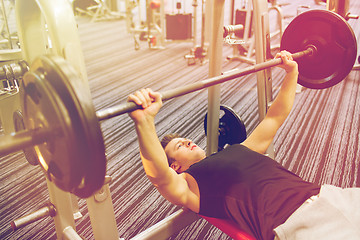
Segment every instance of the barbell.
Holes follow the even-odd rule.
[[[45,172],[49,180],[53,181],[60,188],[83,198],[89,197],[103,185],[106,171],[106,159],[104,142],[99,122],[141,108],[135,104],[129,102],[95,112],[91,97],[87,92],[81,90],[85,87],[73,67],[61,57],[55,56],[40,56],[32,64],[30,69],[23,77],[20,88],[22,109],[26,129],[21,131],[0,137],[0,156],[29,147],[33,148],[40,165]],[[335,13],[322,10],[311,10],[296,17],[288,26],[284,32],[281,42],[281,48],[295,53],[291,56],[299,63],[299,83],[307,87],[318,89],[334,86],[349,74],[354,64],[357,52],[356,38],[351,28],[345,20]],[[161,92],[162,100],[164,101],[235,79],[245,75],[276,66],[282,63],[282,59],[274,59],[223,75],[210,78],[171,90]]]

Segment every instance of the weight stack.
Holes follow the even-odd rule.
[[[166,39],[171,40],[184,40],[192,38],[192,14],[190,13],[188,14],[166,14]]]
[[[241,24],[244,26],[245,29],[246,25],[246,20],[247,10],[243,9],[236,9],[235,16],[235,23],[236,25]],[[253,16],[253,11],[251,11],[250,24],[249,38],[251,37],[252,33],[251,28],[252,30]],[[243,29],[240,33],[236,34],[236,36],[240,38],[244,38],[244,31]]]

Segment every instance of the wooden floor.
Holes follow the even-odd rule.
[[[346,79],[332,88],[321,90],[305,89],[297,95],[295,105],[291,114],[276,136],[275,140],[276,160],[305,179],[321,184],[332,184],[343,187],[360,187],[360,71],[352,71]],[[167,43],[164,49],[160,50],[149,49],[146,42],[140,42],[140,49],[135,51],[133,36],[127,33],[124,20],[91,23],[88,18],[80,17],[78,21],[79,32],[85,59],[90,87],[96,111],[125,101],[127,95],[143,87],[150,87],[156,90],[166,90],[207,78],[209,64],[188,66],[184,57],[192,46],[192,42],[179,42]],[[136,135],[133,124],[126,114],[101,123],[107,154],[107,174],[112,176],[113,181],[110,185],[117,225],[120,237],[128,239],[173,213],[179,208],[164,200],[151,185],[144,173],[140,160]],[[22,153],[15,153],[0,159],[0,233],[4,232],[10,221],[44,206],[49,200],[44,176],[40,168],[28,165]],[[175,132],[192,139],[202,147],[206,147],[203,121],[207,106],[207,91],[201,91],[166,102],[156,119],[156,127],[160,137],[169,132]],[[257,109],[256,74],[251,74],[240,79],[222,84],[221,91],[221,103],[230,106],[243,118],[248,132],[251,132],[258,123]],[[56,239],[53,219],[47,218],[7,236],[0,235],[0,239]],[[200,219],[169,239],[230,239],[228,236],[202,219]],[[79,200],[80,210],[84,217],[76,221],[77,231],[86,239],[93,239],[89,218],[84,200]],[[295,16],[300,5],[308,5],[312,8],[324,8],[309,0],[294,0],[288,5],[283,7],[284,13],[289,16],[287,23]],[[223,57],[223,72],[236,67],[246,67],[248,64],[235,61],[227,61],[226,57],[232,54],[232,49],[224,44]],[[274,92],[277,93],[284,71],[274,67],[272,71]],[[350,4],[351,13],[360,15],[360,1],[352,0]],[[349,20],[357,38],[360,38],[360,20]],[[270,25],[275,25],[276,20],[270,15]],[[226,22],[230,17],[225,13]]]

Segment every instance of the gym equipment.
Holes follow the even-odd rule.
[[[10,92],[14,90],[18,91],[18,82],[21,77],[27,72],[29,68],[27,63],[23,60],[19,60],[19,61],[10,62],[2,65],[0,68],[0,80],[5,80],[0,88],[1,92],[2,91]]]
[[[15,220],[11,222],[11,229],[7,230],[11,232],[12,232],[25,226],[31,223],[44,218],[48,216],[53,217],[56,215],[56,211],[55,207],[51,204],[48,204],[48,206],[46,206],[30,214]]]
[[[164,1],[162,0],[157,1],[147,0],[143,2],[137,1],[125,0],[126,13],[125,18],[128,32],[133,34],[135,51],[140,49],[140,45],[139,41],[147,41],[149,48],[154,49],[163,49],[165,44],[165,20],[164,5]],[[145,19],[142,18],[142,12],[146,13]],[[136,11],[138,16],[136,19],[134,16]]]
[[[185,59],[187,59],[188,66],[196,64],[196,60],[200,60],[200,65],[204,65],[207,61],[206,56],[207,58],[207,47],[205,43],[205,4],[206,6],[205,0],[202,0],[201,9],[201,42],[199,46],[197,43],[197,10],[198,4],[196,0],[194,0],[193,5],[194,9],[193,24],[193,37],[194,47],[190,49],[190,53],[184,56]]]
[[[52,181],[60,188],[83,198],[90,196],[103,185],[106,168],[105,148],[99,123],[99,121],[130,112],[140,107],[133,103],[127,103],[95,112],[89,95],[81,92],[84,82],[77,79],[78,75],[71,65],[59,56],[40,56],[34,61],[29,72],[24,75],[22,85],[23,93],[21,97],[26,130],[0,137],[0,156],[28,147],[33,146],[39,158],[40,165]],[[161,93],[163,102],[167,100],[219,84],[236,78],[281,64],[282,59],[274,59],[269,61],[252,66],[221,76],[211,78]],[[317,38],[314,30],[307,38],[303,33],[302,38],[307,45],[301,44],[304,50],[293,54],[293,58],[297,60],[304,58],[310,61],[321,60],[329,55],[323,49],[323,42],[313,41],[313,38],[326,40],[329,45],[337,39],[331,38],[327,39],[325,34],[320,34]],[[311,85],[315,88],[334,86],[338,81],[339,68],[343,74],[350,72],[351,68],[343,69],[343,65],[350,65],[350,60],[337,66],[332,63],[345,55],[343,51],[336,50],[331,57],[335,59],[329,63],[333,68],[331,73],[326,69],[319,68],[321,79],[314,78]],[[313,17],[307,23],[314,28],[318,27],[323,28],[325,22],[345,21],[334,13],[329,14],[315,9],[312,13]],[[344,35],[353,35],[352,29],[347,25],[335,25],[331,29],[325,28],[331,32],[341,27]],[[356,52],[356,41],[346,46],[345,52]],[[297,25],[289,25],[287,32],[301,32],[292,30]],[[326,79],[327,84],[323,84],[324,74],[330,74]],[[300,69],[306,72],[306,65]],[[331,81],[334,76],[337,81]],[[288,44],[284,40],[282,44]]]
[[[309,45],[314,45],[317,49],[317,53],[311,57],[298,60],[299,68],[299,84],[309,88],[320,89],[332,86],[343,80],[351,70],[357,57],[356,44],[356,38],[348,23],[339,15],[331,11],[313,10],[302,13],[291,22],[284,33],[281,42],[281,50],[285,49],[291,52],[296,52]]]
[[[192,20],[192,15],[193,14],[190,13],[186,14],[166,14],[166,39],[169,40],[184,40],[191,39],[192,37],[192,30],[191,26]]]
[[[62,56],[80,73],[82,81],[87,84],[88,83],[85,63],[78,33],[77,24],[69,1],[65,0],[54,0],[50,1],[44,0],[19,0],[15,1],[16,19],[18,33],[22,51],[22,57],[26,62],[31,63],[40,55],[51,54]],[[90,90],[87,85],[82,91],[87,91],[90,95]]]
[[[22,76],[28,71],[28,67],[26,62],[22,60],[18,61],[13,61],[5,63],[0,67],[0,122],[2,129],[5,134],[8,134],[16,131],[13,124],[13,112],[20,110],[19,86]]]
[[[51,204],[47,204],[47,206],[41,208],[34,212],[14,220],[7,226],[1,236],[6,236],[27,225],[32,223],[49,216],[53,218],[56,214],[56,210],[54,206],[50,203]]]
[[[239,25],[230,25],[224,26],[224,31],[223,38],[229,37],[230,35],[235,34],[235,35],[239,34],[243,31],[244,27],[242,24],[237,24]]]
[[[253,34],[251,30],[252,28],[253,22],[253,11],[251,10],[247,10],[244,8],[242,9],[236,9],[235,14],[235,25],[239,25],[240,24],[244,26],[248,23],[246,23],[247,19],[247,14],[251,15],[250,16],[249,30],[247,34],[247,38],[251,38],[252,34]],[[241,32],[236,33],[236,36],[242,39],[244,39],[244,30],[240,31]],[[250,7],[249,5],[248,7]]]
[[[233,55],[227,57],[228,60],[239,60],[245,62],[249,64],[254,64],[257,62],[251,57],[254,55],[255,39],[253,32],[253,28],[254,12],[252,9],[252,1],[241,1],[242,7],[239,9],[234,10],[234,3],[232,4],[231,11],[232,15],[236,14],[232,18],[232,23],[236,25],[243,25],[243,29],[236,32],[234,37],[232,37],[232,42],[228,42],[233,48]],[[236,38],[241,40],[235,41]]]
[[[203,216],[200,216],[210,223],[218,228],[229,236],[234,240],[254,240],[254,238],[250,235],[243,231],[239,231],[239,229],[237,225],[232,222],[228,220],[215,218]]]
[[[205,42],[211,43],[209,46],[208,53],[209,65],[208,63],[209,71],[209,77],[213,77],[218,76],[222,74],[223,54],[223,40],[224,12],[225,5],[223,0],[217,0],[213,1],[206,1],[205,8],[205,22],[209,22],[211,24],[205,24],[205,29],[204,34],[205,38]],[[210,155],[216,152],[218,148],[218,130],[219,124],[220,98],[221,93],[220,86],[213,86],[207,89],[208,97],[207,105],[208,113],[208,132],[206,138],[206,155]]]
[[[257,30],[252,26],[256,24],[254,20],[257,17],[258,13],[254,12],[251,1],[243,1],[241,9],[236,9],[234,12],[234,4],[232,4],[231,11],[233,15],[235,14],[232,19],[234,20],[235,24],[244,26],[242,30],[236,32],[234,36],[231,37],[231,41],[226,41],[233,49],[233,54],[227,57],[228,60],[238,60],[250,64],[254,64],[257,62],[253,57],[256,51],[259,50],[254,50],[255,44],[255,38],[253,32]],[[267,11],[262,13],[263,15],[268,15],[271,10],[275,10],[277,17],[277,25],[271,24],[277,27],[277,29],[270,29],[273,31],[269,33],[269,41],[276,36],[282,37],[284,26],[283,20],[284,16],[281,7],[288,4],[278,4],[276,0],[267,1],[272,5],[259,7],[261,8],[265,7]],[[267,58],[270,59],[274,57],[271,56],[271,52],[276,49],[279,49],[280,45],[281,44],[277,44],[270,46],[270,42],[267,47],[268,49]],[[261,20],[261,24],[265,24],[267,22]],[[259,17],[264,19],[264,16]]]
[[[176,3],[176,8],[178,12],[175,15],[174,13],[168,14],[165,15],[166,23],[166,39],[171,40],[184,40],[191,39],[192,37],[192,14],[190,13],[180,13],[180,11],[182,7],[182,3],[178,0]]]
[[[4,23],[3,22],[1,32],[6,31],[7,38],[7,42],[9,46],[9,49],[13,49],[13,46],[11,34],[9,28],[9,26],[7,16],[6,8],[4,2],[4,0],[1,0],[1,4],[2,16]],[[12,7],[11,4],[10,2],[10,7]],[[5,26],[5,31],[4,29]]]
[[[78,0],[73,3],[74,8],[77,13],[87,15],[91,17],[91,22],[107,20],[113,20],[120,19],[126,16],[118,12],[112,11],[105,1],[103,0],[94,0],[88,1]]]
[[[14,15],[14,7],[15,1],[7,1],[1,0],[0,3],[1,12],[0,17],[1,21],[0,28],[1,35],[0,36],[0,43],[1,47],[0,52],[0,61],[18,60],[22,58],[21,50],[19,44],[19,38],[16,29],[13,28],[12,23]]]
[[[349,1],[351,0],[340,0],[342,1],[336,0],[327,0],[326,3],[326,9],[337,13],[345,19],[346,21],[350,19],[358,19],[359,17],[358,15],[354,15],[349,12]]]
[[[221,104],[220,109],[220,113],[223,113],[219,120],[219,129],[218,148],[218,152],[224,149],[225,145],[229,145],[242,143],[247,137],[245,125],[243,121],[235,111],[229,107]],[[205,114],[204,124],[205,136],[207,133],[207,114]]]

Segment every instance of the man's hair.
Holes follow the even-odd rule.
[[[176,138],[180,138],[182,137],[178,134],[176,133],[170,133],[172,134],[168,134],[163,137],[161,141],[161,144],[164,150],[165,150],[166,147],[170,141]],[[167,158],[169,166],[171,166],[172,163],[175,162],[175,159],[170,157],[170,156],[167,155]]]

